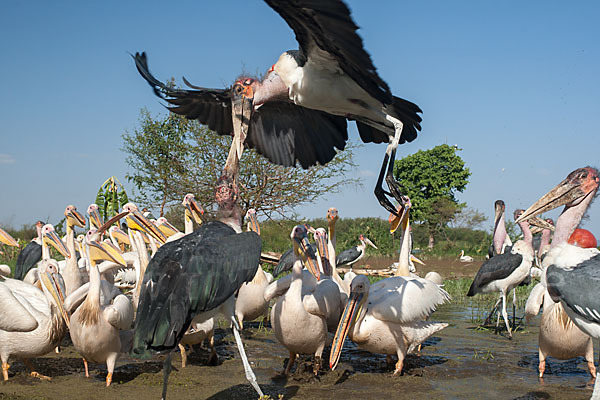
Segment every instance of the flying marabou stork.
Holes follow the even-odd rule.
[[[565,179],[531,206],[520,216],[519,221],[544,212],[565,205],[564,209],[556,222],[555,234],[544,264],[549,264],[546,270],[545,281],[549,295],[554,302],[560,302],[569,317],[581,330],[596,339],[600,338],[600,300],[597,295],[600,284],[600,251],[595,248],[580,248],[566,242],[576,228],[587,209],[595,197],[600,183],[600,177],[597,169],[590,167],[584,167],[571,172]],[[596,381],[591,399],[600,399],[600,388]]]
[[[266,0],[267,4],[280,14],[294,32],[300,48],[283,53],[262,82],[246,77],[239,78],[229,89],[210,89],[195,86],[184,80],[191,90],[170,88],[153,77],[149,72],[145,53],[135,55],[135,62],[139,72],[153,88],[155,94],[171,104],[170,111],[198,120],[221,135],[232,134],[231,109],[238,109],[245,125],[236,139],[236,151],[239,159],[244,143],[277,164],[287,166],[299,164],[304,168],[329,162],[336,155],[336,149],[343,150],[348,139],[346,119],[356,121],[362,142],[389,143],[375,189],[375,195],[384,208],[395,214],[395,208],[386,195],[400,194],[392,173],[396,149],[399,144],[413,141],[421,127],[420,108],[412,102],[393,96],[387,84],[379,77],[369,55],[365,50],[347,6],[340,0],[318,1],[299,0],[294,2]],[[383,190],[384,175],[390,191]]]

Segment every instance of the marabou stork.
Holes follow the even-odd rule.
[[[321,356],[327,340],[327,324],[325,312],[322,306],[323,299],[312,293],[304,293],[303,286],[303,263],[314,265],[308,270],[315,270],[317,261],[308,241],[306,228],[302,225],[298,225],[293,228],[290,236],[293,242],[294,253],[296,257],[292,271],[292,279],[288,290],[278,300],[271,310],[271,322],[276,338],[289,352],[289,359],[284,374],[288,374],[298,354],[314,354],[314,362],[313,371],[316,376],[321,366]]]
[[[394,375],[401,373],[405,356],[434,333],[446,327],[447,323],[437,323],[426,321],[436,307],[450,300],[448,293],[435,283],[422,278],[406,276],[396,276],[384,279],[371,286],[366,276],[358,275],[351,281],[351,290],[347,305],[343,312],[334,338],[330,355],[330,366],[333,370],[338,363],[346,335],[361,348],[371,352],[389,355],[397,354],[398,358]],[[408,260],[410,256],[410,246],[406,244],[409,234],[403,234],[400,256],[400,264],[404,273],[408,274]],[[409,201],[401,201],[407,205],[401,217],[401,222],[404,232],[408,233],[408,211],[410,207]]]
[[[239,333],[240,328],[235,317],[235,294],[243,283],[251,281],[255,276],[260,259],[261,247],[261,237],[253,232],[241,232],[241,220],[237,200],[236,170],[228,171],[217,181],[216,196],[218,207],[217,216],[219,220],[202,224],[198,229],[181,239],[162,245],[148,265],[143,280],[135,327],[132,355],[139,358],[149,358],[152,353],[169,352],[165,362],[165,378],[163,388],[163,398],[165,398],[172,353],[192,323],[207,320],[221,312],[232,324],[233,331],[244,366],[246,376],[259,395],[263,395],[248,362]]]
[[[366,249],[367,245],[377,249],[374,243],[371,241],[362,234],[360,234],[359,237],[360,244],[356,246],[349,249],[343,251],[337,255],[336,260],[336,266],[340,266],[345,265],[351,266],[361,259],[365,254]]]
[[[519,221],[561,206],[565,206],[557,221],[553,240],[549,251],[543,263],[547,268],[542,279],[551,298],[555,302],[559,302],[575,325],[593,338],[600,339],[600,301],[597,294],[600,283],[600,251],[595,248],[581,248],[567,243],[568,239],[577,227],[586,211],[596,195],[600,181],[599,171],[591,167],[584,167],[571,172],[565,179],[531,206],[519,217]],[[600,389],[597,380],[592,395],[592,399],[600,399]]]
[[[501,300],[502,302],[502,313],[507,329],[510,338],[512,338],[512,331],[509,325],[506,307],[506,294],[516,287],[525,279],[529,276],[533,260],[534,254],[532,244],[532,237],[528,222],[520,220],[519,224],[525,238],[516,242],[508,253],[499,254],[485,261],[477,273],[466,296],[473,296],[479,293],[486,293],[500,291],[501,297],[495,305],[492,314]],[[513,317],[515,312],[516,298],[516,294],[513,292]],[[515,219],[522,214],[523,210],[515,210]],[[499,322],[499,315],[497,321],[497,327]]]
[[[387,84],[379,77],[369,55],[365,50],[347,6],[340,0],[295,2],[266,0],[267,4],[280,14],[295,33],[300,49],[283,52],[262,82],[246,77],[238,79],[231,89],[208,89],[195,86],[183,80],[193,90],[173,89],[158,81],[149,73],[145,54],[136,54],[135,59],[138,70],[153,88],[156,95],[170,102],[172,111],[192,119],[197,119],[222,135],[227,135],[232,133],[230,110],[237,107],[244,116],[245,127],[241,129],[242,135],[236,138],[236,151],[239,159],[243,142],[273,162],[285,166],[292,166],[298,163],[304,168],[329,162],[336,155],[336,148],[343,151],[347,138],[346,118],[356,122],[362,142],[389,143],[374,193],[382,206],[392,213],[397,213],[387,195],[399,194],[398,186],[392,175],[395,153],[398,144],[414,141],[420,128],[420,108],[412,102],[393,96]],[[390,192],[383,191],[384,175]]]
[[[15,279],[23,280],[31,268],[33,268],[42,258],[42,235],[41,231],[44,224],[42,221],[36,221],[36,229],[37,235],[18,255],[15,267],[14,274]]]

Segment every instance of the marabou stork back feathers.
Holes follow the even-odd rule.
[[[233,228],[221,222],[213,221],[201,225],[197,230],[181,239],[163,245],[149,263],[144,278],[138,313],[136,320],[133,354],[140,357],[149,357],[151,351],[158,352],[175,349],[195,316],[201,313],[213,310],[234,294],[243,283],[251,281],[255,275],[259,264],[261,245],[260,236],[253,232],[236,233]]]

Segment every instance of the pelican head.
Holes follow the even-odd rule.
[[[58,272],[58,264],[53,260],[49,260],[50,263],[54,262],[55,265],[48,265],[45,271],[40,273],[40,281],[42,289],[53,301],[60,312],[63,319],[68,327],[70,328],[70,318],[64,306],[65,292],[65,284],[63,278]]]
[[[99,208],[97,204],[93,203],[88,206],[87,212],[89,217],[90,227],[90,228],[94,227],[99,230],[102,225],[103,225],[102,220],[99,213]]]
[[[403,232],[406,229],[409,222],[408,218],[411,205],[410,199],[406,196],[401,197],[402,202],[397,209],[397,215],[390,213],[389,219],[390,227],[390,233],[394,233],[400,225]]]
[[[111,261],[124,267],[127,265],[119,249],[111,243],[107,241],[98,242],[96,238],[97,236],[95,230],[91,228],[86,235],[86,241],[88,248],[88,255],[91,265],[95,266],[102,261]]]
[[[363,275],[357,275],[352,281],[350,287],[350,296],[343,312],[333,340],[330,356],[330,367],[333,371],[338,364],[343,344],[348,333],[356,321],[364,304],[366,303],[368,296],[370,285],[368,278]]]
[[[130,245],[130,240],[128,235],[118,227],[113,225],[109,229],[109,233],[118,243],[122,243],[128,245]]]
[[[85,219],[82,214],[79,213],[74,205],[68,205],[65,210],[64,215],[67,221],[67,224],[71,226],[71,227],[76,226],[83,228],[85,227]]]
[[[247,212],[245,218],[247,219],[248,223],[248,231],[252,231],[260,235],[260,227],[257,218],[256,214],[256,210],[254,208],[250,208]]]
[[[590,196],[595,197],[600,182],[600,177],[597,169],[590,167],[584,167],[571,172],[566,178],[532,205],[522,214],[518,218],[515,222],[518,223],[532,217],[561,206],[572,207],[579,204]]]
[[[43,242],[47,245],[51,245],[53,247],[61,254],[66,258],[70,258],[71,254],[63,242],[55,231],[53,225],[47,224],[42,227],[42,238]]]
[[[19,247],[19,245],[17,241],[9,234],[7,232],[0,228],[0,242],[10,246]]]
[[[185,214],[187,218],[193,218],[198,225],[202,224],[201,216],[204,212],[203,208],[197,203],[193,194],[190,193],[186,194],[182,203],[183,206],[186,207]]]
[[[141,231],[151,236],[157,240],[160,244],[164,244],[167,238],[165,236],[157,227],[140,212],[138,208],[135,204],[130,202],[123,206],[123,212],[119,215],[125,214],[127,225],[130,229]]]
[[[316,256],[311,247],[307,236],[308,232],[307,228],[303,225],[298,225],[293,228],[290,236],[292,240],[294,248],[294,253],[300,258],[307,269],[314,275],[317,280],[320,280],[320,273]]]
[[[159,230],[167,237],[169,237],[177,233],[179,233],[179,230],[171,224],[168,221],[165,217],[159,217],[156,221],[156,225]]]

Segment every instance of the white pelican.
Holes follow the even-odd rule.
[[[459,256],[460,261],[464,263],[469,263],[474,261],[473,257],[466,255],[465,256],[464,250],[461,250],[461,252]]]
[[[397,354],[398,358],[394,375],[401,373],[405,356],[431,335],[449,325],[448,324],[425,321],[437,307],[450,300],[449,294],[432,281],[408,276],[396,276],[384,279],[372,285],[366,276],[358,275],[352,280],[350,297],[344,311],[334,338],[330,358],[330,367],[334,369],[339,360],[344,340],[347,335],[360,347],[371,352],[389,355]],[[408,241],[408,211],[411,203],[406,199],[406,206],[400,222],[405,233],[402,237],[399,272],[408,275],[408,260],[410,256],[410,247],[404,243]]]
[[[271,322],[276,338],[289,352],[289,360],[284,372],[287,376],[298,354],[314,354],[315,358],[313,371],[316,375],[321,365],[321,357],[327,338],[327,325],[324,313],[320,304],[322,300],[312,294],[303,294],[302,282],[303,268],[302,263],[310,265],[310,270],[316,270],[316,260],[308,242],[307,231],[303,225],[298,225],[292,230],[291,237],[297,258],[292,270],[292,280],[286,293],[278,299],[271,311]]]
[[[3,243],[9,246],[18,247],[20,247],[18,243],[12,236],[2,229],[0,227],[0,243]],[[9,277],[12,272],[10,266],[6,265],[0,265],[0,276]]]
[[[90,229],[94,228],[99,229],[103,224],[102,218],[101,217],[99,213],[99,208],[97,204],[93,203],[88,206],[88,207],[87,211],[89,220],[89,227]]]
[[[66,294],[67,296],[82,285],[85,281],[80,272],[79,265],[75,256],[76,252],[75,243],[75,236],[74,229],[76,226],[81,228],[85,227],[85,218],[78,212],[76,207],[72,205],[68,205],[66,208],[64,213],[67,227],[66,239],[65,243],[67,248],[72,255],[72,257],[66,258],[64,267],[61,272],[65,282]]]
[[[240,287],[236,301],[235,314],[241,329],[243,329],[243,320],[251,321],[267,313],[269,304],[264,298],[265,288],[271,283],[260,265],[259,265],[256,273],[251,282],[245,283]],[[249,209],[246,214],[246,218],[248,221],[248,231],[253,231],[260,235],[260,230],[255,209]]]
[[[31,376],[43,379],[51,379],[36,372],[28,359],[41,356],[55,349],[66,333],[69,320],[67,313],[63,306],[64,290],[64,283],[58,272],[58,266],[55,261],[46,259],[40,263],[39,280],[42,290],[28,283],[19,280],[0,277],[0,355],[2,363],[2,371],[4,380],[8,380],[9,358],[20,358],[31,370]]]
[[[131,328],[133,320],[133,307],[130,300],[124,295],[120,295],[113,299],[113,303],[109,305],[102,304],[100,299],[101,279],[97,264],[101,260],[108,260],[125,266],[126,264],[118,249],[108,242],[99,242],[89,239],[94,231],[89,231],[87,238],[87,250],[90,263],[90,280],[89,291],[85,300],[71,316],[70,332],[74,347],[84,358],[86,377],[89,377],[87,360],[98,363],[106,363],[108,372],[106,379],[106,387],[111,384],[115,364],[119,353],[129,351],[123,347],[119,331]]]

